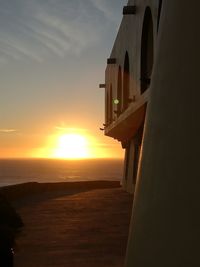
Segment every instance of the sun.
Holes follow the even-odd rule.
[[[54,154],[53,152],[55,158],[72,159],[77,159],[88,158],[90,155],[89,151],[88,142],[87,138],[79,134],[67,133],[69,134],[64,134],[58,137],[57,143],[57,147],[55,149]]]
[[[84,159],[110,158],[114,155],[115,157],[120,151],[114,150],[117,152],[112,152],[113,143],[110,149],[110,146],[106,144],[100,139],[98,139],[98,135],[91,134],[88,129],[59,127],[55,126],[56,130],[52,131],[47,135],[42,136],[41,144],[35,148],[30,151],[30,157],[33,158],[59,159],[75,160]]]

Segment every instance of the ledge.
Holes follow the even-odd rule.
[[[146,110],[146,106],[149,99],[149,88],[147,91],[140,96],[136,102],[130,104],[128,108],[114,121],[110,125],[105,128],[105,132],[104,132],[106,136],[109,136],[114,138],[121,142],[125,142],[135,135],[135,134],[144,121],[145,117]]]

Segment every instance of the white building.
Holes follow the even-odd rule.
[[[200,266],[199,248],[200,229],[200,122],[199,100],[200,96],[199,82],[200,42],[200,1],[194,0],[187,2],[183,0],[129,0],[127,5],[124,9],[122,22],[112,51],[107,63],[105,84],[106,96],[106,111],[105,134],[120,141],[126,151],[123,187],[130,192],[134,192],[133,207],[125,267],[195,267]]]
[[[125,154],[124,171],[123,186],[128,192],[133,192],[135,186],[140,152],[147,104],[149,96],[149,91],[151,80],[151,76],[154,60],[156,48],[156,42],[159,29],[159,21],[162,4],[162,0],[142,0],[138,1],[130,0],[123,10],[123,17],[120,28],[113,47],[110,57],[107,61],[106,75],[105,79],[106,89],[105,108],[106,106],[105,119],[105,134],[120,141],[124,149],[126,150]]]

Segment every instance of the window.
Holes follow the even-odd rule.
[[[124,64],[123,81],[123,110],[126,110],[128,106],[129,100],[129,93],[130,81],[129,64],[129,59],[128,52],[126,52],[125,57]]]
[[[117,100],[119,101],[117,105],[117,115],[121,115],[120,114],[122,110],[122,78],[121,67],[119,66],[118,72],[118,76],[117,91]]]
[[[162,0],[159,0],[158,12],[157,25],[157,31],[159,27],[160,18],[162,6]]]
[[[153,30],[153,23],[151,11],[149,7],[147,7],[145,12],[143,26],[142,32],[141,53],[141,93],[144,93],[148,88],[150,84],[151,80],[151,75],[153,66],[154,52]]]

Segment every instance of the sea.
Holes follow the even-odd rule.
[[[122,179],[123,171],[123,160],[113,159],[93,159],[75,160],[41,159],[0,159],[0,187],[17,184],[29,182],[38,182],[42,183],[49,182],[63,182],[86,181],[102,180],[115,181],[119,181]]]

